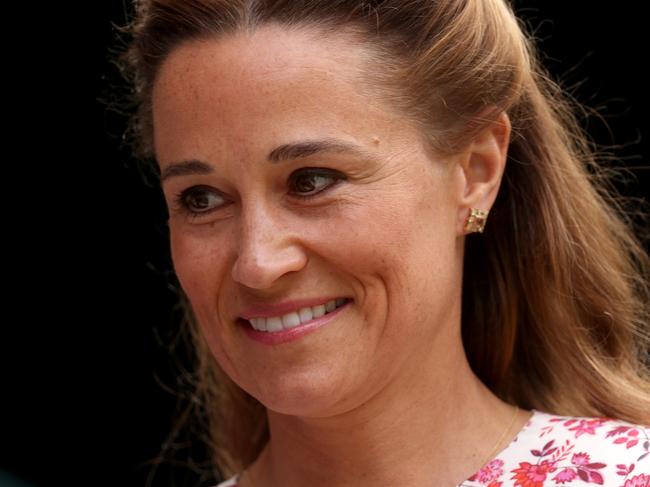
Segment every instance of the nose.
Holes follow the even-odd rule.
[[[239,228],[237,257],[232,270],[232,276],[235,281],[250,288],[259,289],[270,289],[283,276],[288,273],[297,271],[303,268],[307,261],[306,255],[299,243],[299,233],[295,231],[295,226],[291,226],[287,218],[282,218],[280,210],[274,211],[261,202],[242,208]]]

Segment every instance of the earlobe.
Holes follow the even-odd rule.
[[[462,158],[460,163],[463,174],[464,185],[458,208],[458,234],[462,235],[476,231],[481,231],[485,221],[481,221],[484,215],[475,213],[472,217],[472,209],[483,211],[489,211],[495,201],[505,168],[510,137],[511,125],[507,114],[503,111],[496,120],[482,130],[473,140]]]

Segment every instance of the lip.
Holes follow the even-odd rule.
[[[330,301],[342,297],[346,299],[351,299],[343,296],[337,296],[333,297],[328,297],[312,298],[293,300],[275,304],[269,304],[252,306],[241,312],[239,317],[249,321],[252,318],[264,318],[282,316],[291,312],[296,312],[300,309],[306,307],[312,307],[325,304]]]
[[[242,320],[238,320],[239,325],[243,328],[248,337],[265,345],[276,345],[297,340],[308,334],[313,332],[320,328],[339,316],[343,312],[347,310],[352,301],[350,300],[340,307],[329,313],[291,329],[274,332],[266,332],[255,330],[250,323]]]

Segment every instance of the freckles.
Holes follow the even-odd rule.
[[[200,245],[194,245],[188,242],[177,243],[174,247],[172,258],[175,272],[184,290],[193,296],[198,296],[210,288],[210,283],[217,283],[224,271],[224,257],[221,252],[217,250],[218,246]]]

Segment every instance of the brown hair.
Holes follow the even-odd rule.
[[[633,228],[632,213],[611,182],[616,172],[599,164],[603,159],[578,123],[577,114],[583,108],[553,81],[541,64],[532,41],[505,0],[147,0],[136,2],[136,19],[124,30],[133,37],[119,61],[131,80],[137,110],[131,124],[136,154],[152,158],[151,90],[159,68],[171,51],[184,41],[222,36],[272,22],[287,26],[312,27],[326,33],[349,31],[368,48],[378,68],[369,71],[370,83],[421,127],[434,151],[456,152],[502,111],[508,112],[513,128],[504,178],[484,234],[467,238],[463,284],[462,336],[469,363],[480,379],[500,398],[525,408],[566,415],[607,416],[639,423],[650,423],[648,305],[650,260]],[[197,400],[191,406],[205,418],[214,464],[222,475],[232,475],[254,460],[269,437],[264,407],[225,376],[212,356],[198,328],[188,299],[180,293],[197,361],[193,379]],[[477,117],[487,106],[496,108],[487,116]]]

